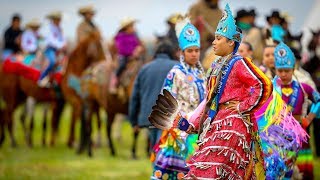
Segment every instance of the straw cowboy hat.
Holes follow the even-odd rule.
[[[277,18],[281,20],[279,21],[281,21],[283,17],[281,16],[279,11],[277,10],[273,10],[271,14],[272,15],[267,16],[266,19],[269,23],[270,21],[270,20],[273,16],[273,18]]]
[[[282,19],[283,17],[282,21],[286,21],[288,23],[292,23],[293,21],[293,17],[291,15],[290,16],[288,12],[284,12],[282,13],[281,14]]]
[[[93,6],[92,5],[88,5],[86,6],[80,7],[78,11],[79,14],[82,15],[86,14],[87,13],[95,13],[95,10]]]
[[[62,18],[62,14],[61,11],[54,11],[50,13],[46,16],[48,19],[61,19]]]
[[[176,24],[178,20],[182,19],[183,17],[184,16],[180,13],[176,13],[172,14],[172,15],[168,17],[167,22],[172,24]]]
[[[119,30],[123,29],[130,25],[135,24],[133,23],[137,22],[137,20],[133,18],[129,17],[126,17],[122,19],[120,23]]]
[[[40,21],[37,19],[34,19],[30,20],[26,25],[25,24],[26,28],[39,28],[41,25]]]

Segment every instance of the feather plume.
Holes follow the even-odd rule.
[[[156,103],[157,104],[152,107],[152,111],[148,119],[151,123],[151,124],[160,129],[164,130],[168,130],[172,128],[175,123],[174,123],[178,116],[180,116],[180,110],[179,105],[177,101],[171,94],[168,90],[164,89],[163,94],[159,94]]]
[[[190,23],[190,19],[187,17],[186,17],[182,19],[176,23],[175,28],[177,38],[179,39],[180,34],[185,26],[189,23]]]

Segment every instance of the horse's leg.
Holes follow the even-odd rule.
[[[86,115],[86,134],[88,149],[88,156],[91,157],[92,157],[92,141],[91,137],[92,131],[92,122],[93,112],[93,108],[90,106],[88,106],[85,110],[87,114]]]
[[[121,114],[116,115],[118,116],[114,116],[116,117],[115,122],[115,127],[114,125],[115,133],[115,137],[117,140],[117,141],[121,142],[122,140],[122,133],[121,135],[122,131],[121,133],[122,125],[124,120],[124,116]]]
[[[6,114],[6,121],[7,121],[6,123],[8,127],[10,139],[11,139],[11,145],[12,147],[16,147],[17,145],[14,135],[13,130],[13,124],[14,126],[13,120],[13,116],[12,118],[14,109],[13,107],[9,107],[8,109],[7,107],[7,110],[5,114]]]
[[[96,146],[99,147],[101,147],[101,126],[102,122],[100,116],[99,110],[99,106],[98,103],[94,103],[93,107],[93,111],[96,115],[97,119],[97,132],[98,130],[97,142]]]
[[[111,129],[112,125],[114,121],[115,115],[114,113],[110,113],[109,111],[108,115],[107,122],[106,128],[107,126],[107,138],[109,142],[109,146],[111,153],[112,156],[115,156],[115,150],[114,148],[112,139],[111,134],[112,134]]]
[[[77,120],[81,115],[82,111],[82,106],[81,102],[77,103],[73,103],[72,106],[72,115],[70,127],[70,131],[69,135],[68,144],[67,142],[68,147],[72,148],[73,146],[74,141],[75,137],[75,124]]]
[[[87,133],[91,132],[89,130],[88,124],[90,117],[89,118],[90,111],[89,106],[86,104],[84,104],[84,105],[81,112],[81,118],[80,123],[81,121],[80,130],[80,141],[79,146],[77,152],[79,154],[81,154],[89,144],[89,137],[88,139],[89,134]]]
[[[62,99],[58,99],[53,105],[52,113],[52,117],[51,126],[52,126],[51,139],[50,145],[52,146],[56,144],[55,143],[56,137],[58,133],[58,129],[60,120],[64,106],[65,101]]]
[[[132,150],[132,157],[133,159],[137,159],[136,150],[137,140],[139,135],[139,131],[134,131],[133,137],[134,137],[133,141]]]
[[[43,115],[42,130],[42,145],[45,146],[46,146],[46,142],[47,126],[47,122],[49,106],[47,105],[46,105],[43,110]]]
[[[20,117],[20,121],[22,125],[22,127],[24,134],[25,140],[28,144],[28,132],[26,124],[27,114],[27,105],[28,107],[27,101],[23,106],[22,111]]]
[[[1,147],[5,139],[5,131],[4,133],[5,129],[5,122],[4,118],[3,114],[4,116],[4,112],[1,108],[0,110],[0,114],[3,116],[0,118],[0,147]]]
[[[27,131],[27,145],[30,147],[32,147],[33,143],[32,145],[32,134],[34,126],[34,120],[35,104],[35,99],[31,97],[28,97],[26,101],[26,106],[25,104],[26,109],[26,113],[27,117],[30,117],[30,121],[28,130]]]
[[[28,146],[31,147],[33,146],[33,136],[34,122],[34,116],[33,114],[30,118],[29,130],[28,135]]]

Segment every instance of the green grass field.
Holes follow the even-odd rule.
[[[101,148],[94,148],[94,154],[93,158],[89,158],[85,153],[81,155],[77,155],[75,149],[69,149],[66,145],[69,129],[70,107],[66,108],[61,121],[58,140],[55,147],[42,147],[41,140],[41,109],[37,106],[36,113],[36,120],[34,138],[34,146],[31,150],[25,143],[20,121],[18,121],[19,108],[15,114],[15,135],[19,145],[18,148],[11,148],[8,133],[7,134],[5,142],[0,150],[0,179],[149,179],[152,170],[150,161],[145,152],[145,138],[142,133],[140,134],[137,153],[139,159],[135,160],[131,159],[131,154],[132,130],[128,122],[124,122],[122,126],[122,141],[117,141],[114,137],[115,147],[118,153],[116,157],[112,157],[108,148],[105,134],[105,116],[103,113],[103,120],[102,134],[103,136]],[[93,138],[96,138],[96,132],[93,132]],[[96,121],[94,121],[94,129],[96,129]],[[78,123],[77,129],[80,128]]]
[[[130,150],[132,139],[132,130],[128,122],[124,122],[122,128],[122,141],[114,139],[115,145],[117,152],[117,157],[110,156],[105,136],[105,121],[103,121],[103,147],[99,148],[94,148],[94,154],[93,158],[89,158],[86,154],[78,155],[75,153],[75,149],[70,149],[66,147],[70,115],[70,107],[66,108],[61,121],[59,135],[57,143],[55,147],[42,147],[41,142],[41,108],[37,106],[36,113],[36,120],[34,138],[34,146],[32,149],[28,148],[24,140],[20,122],[18,119],[19,109],[15,115],[15,134],[19,144],[18,148],[11,148],[8,136],[8,133],[4,144],[0,150],[0,179],[87,179],[149,179],[152,170],[150,161],[145,152],[145,139],[142,132],[139,138],[138,153],[139,160],[132,160]],[[320,172],[316,170],[320,168],[319,159],[315,159],[315,171],[316,179],[320,179]],[[94,140],[97,134],[95,130],[92,136]],[[94,130],[96,124],[94,120]],[[102,118],[105,119],[104,113]],[[78,123],[77,129],[80,128]]]

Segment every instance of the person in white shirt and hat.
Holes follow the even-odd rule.
[[[35,54],[39,47],[39,41],[40,37],[38,31],[41,25],[40,21],[37,19],[33,19],[27,23],[26,26],[26,30],[23,32],[21,40],[21,47],[24,54]]]
[[[77,30],[77,42],[81,42],[82,40],[86,39],[86,37],[92,33],[97,33],[100,37],[100,32],[98,28],[92,20],[96,12],[93,6],[88,5],[79,8],[78,13],[83,17],[83,21],[78,25]]]
[[[47,68],[41,73],[38,83],[41,87],[42,86],[48,83],[49,78],[45,78],[53,68],[56,62],[56,55],[61,52],[64,52],[66,49],[66,40],[62,33],[62,28],[61,30],[60,24],[62,16],[62,13],[59,11],[55,11],[47,15],[47,18],[50,19],[49,27],[49,31],[45,36],[45,51],[44,53],[46,57],[49,61],[49,64]]]

